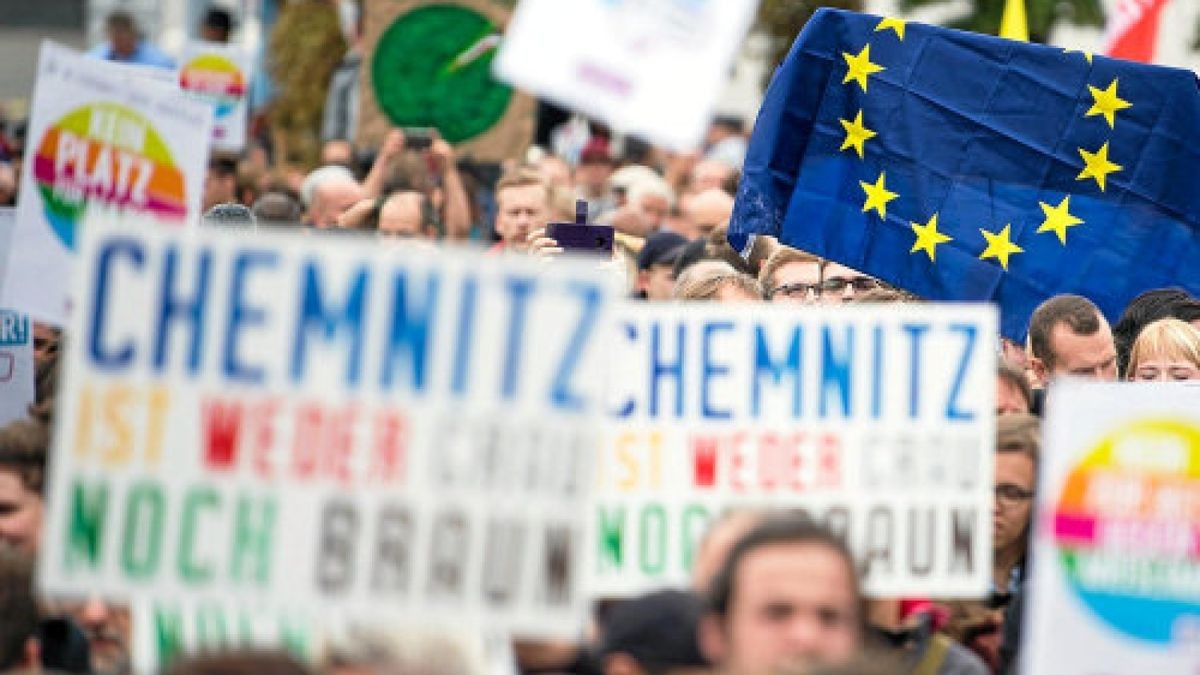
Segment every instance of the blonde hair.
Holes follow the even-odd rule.
[[[1143,361],[1157,356],[1188,361],[1193,365],[1200,369],[1200,332],[1191,325],[1175,318],[1166,318],[1150,323],[1140,332],[1131,350],[1126,373],[1127,378],[1131,377],[1137,370]]]
[[[687,301],[704,301],[716,299],[720,290],[725,287],[736,287],[760,300],[763,296],[762,288],[756,279],[748,275],[738,272],[725,263],[719,263],[710,269],[701,268],[692,275],[681,275],[674,290],[674,298]],[[698,267],[707,261],[702,261],[691,267]]]
[[[511,188],[534,186],[541,186],[546,193],[547,205],[551,202],[551,189],[541,175],[534,169],[523,167],[505,174],[500,178],[495,187],[497,198],[502,191]]]

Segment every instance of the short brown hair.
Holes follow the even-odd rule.
[[[774,276],[782,266],[794,263],[810,263],[818,265],[818,275],[821,261],[817,256],[788,246],[781,246],[771,254],[761,268],[758,279],[767,294],[774,289]]]
[[[999,379],[1009,383],[1019,391],[1025,401],[1028,410],[1032,410],[1033,402],[1033,398],[1032,389],[1028,379],[1023,371],[1008,361],[1000,359],[997,372]]]
[[[1062,294],[1050,298],[1037,307],[1030,319],[1029,335],[1030,349],[1034,357],[1039,359],[1049,369],[1053,369],[1056,358],[1051,341],[1051,336],[1055,327],[1064,322],[1072,332],[1078,335],[1092,335],[1101,329],[1102,316],[1097,306],[1088,299],[1078,295]]]
[[[860,295],[855,295],[853,302],[861,304],[899,304],[920,302],[920,298],[906,291],[890,287],[884,286],[868,290]]]
[[[1036,468],[1039,462],[1041,433],[1039,420],[1035,415],[1025,413],[1004,415],[997,418],[997,438],[996,449],[997,453],[1016,452],[1022,453],[1029,457]]]
[[[33,419],[25,419],[12,422],[0,429],[0,469],[16,473],[25,489],[40,494],[44,492],[45,466],[49,441],[49,434],[46,425]]]

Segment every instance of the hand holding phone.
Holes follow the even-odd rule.
[[[607,255],[612,255],[615,237],[615,227],[608,225],[586,225],[587,203],[577,199],[575,223],[560,222],[548,224],[545,235],[555,241],[562,250]]]

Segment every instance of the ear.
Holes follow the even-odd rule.
[[[645,270],[639,270],[637,276],[637,289],[645,291],[649,281],[649,272]]]
[[[728,642],[722,617],[712,613],[706,613],[702,618],[698,626],[698,633],[697,637],[700,651],[710,663],[717,665],[725,663],[728,652]]]
[[[1044,388],[1047,384],[1049,380],[1049,371],[1045,364],[1040,358],[1034,357],[1030,357],[1030,366],[1033,372],[1037,386]]]

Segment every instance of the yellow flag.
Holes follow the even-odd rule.
[[[1005,38],[1027,42],[1029,38],[1025,4],[1025,0],[1007,0],[1001,22],[999,36]]]

